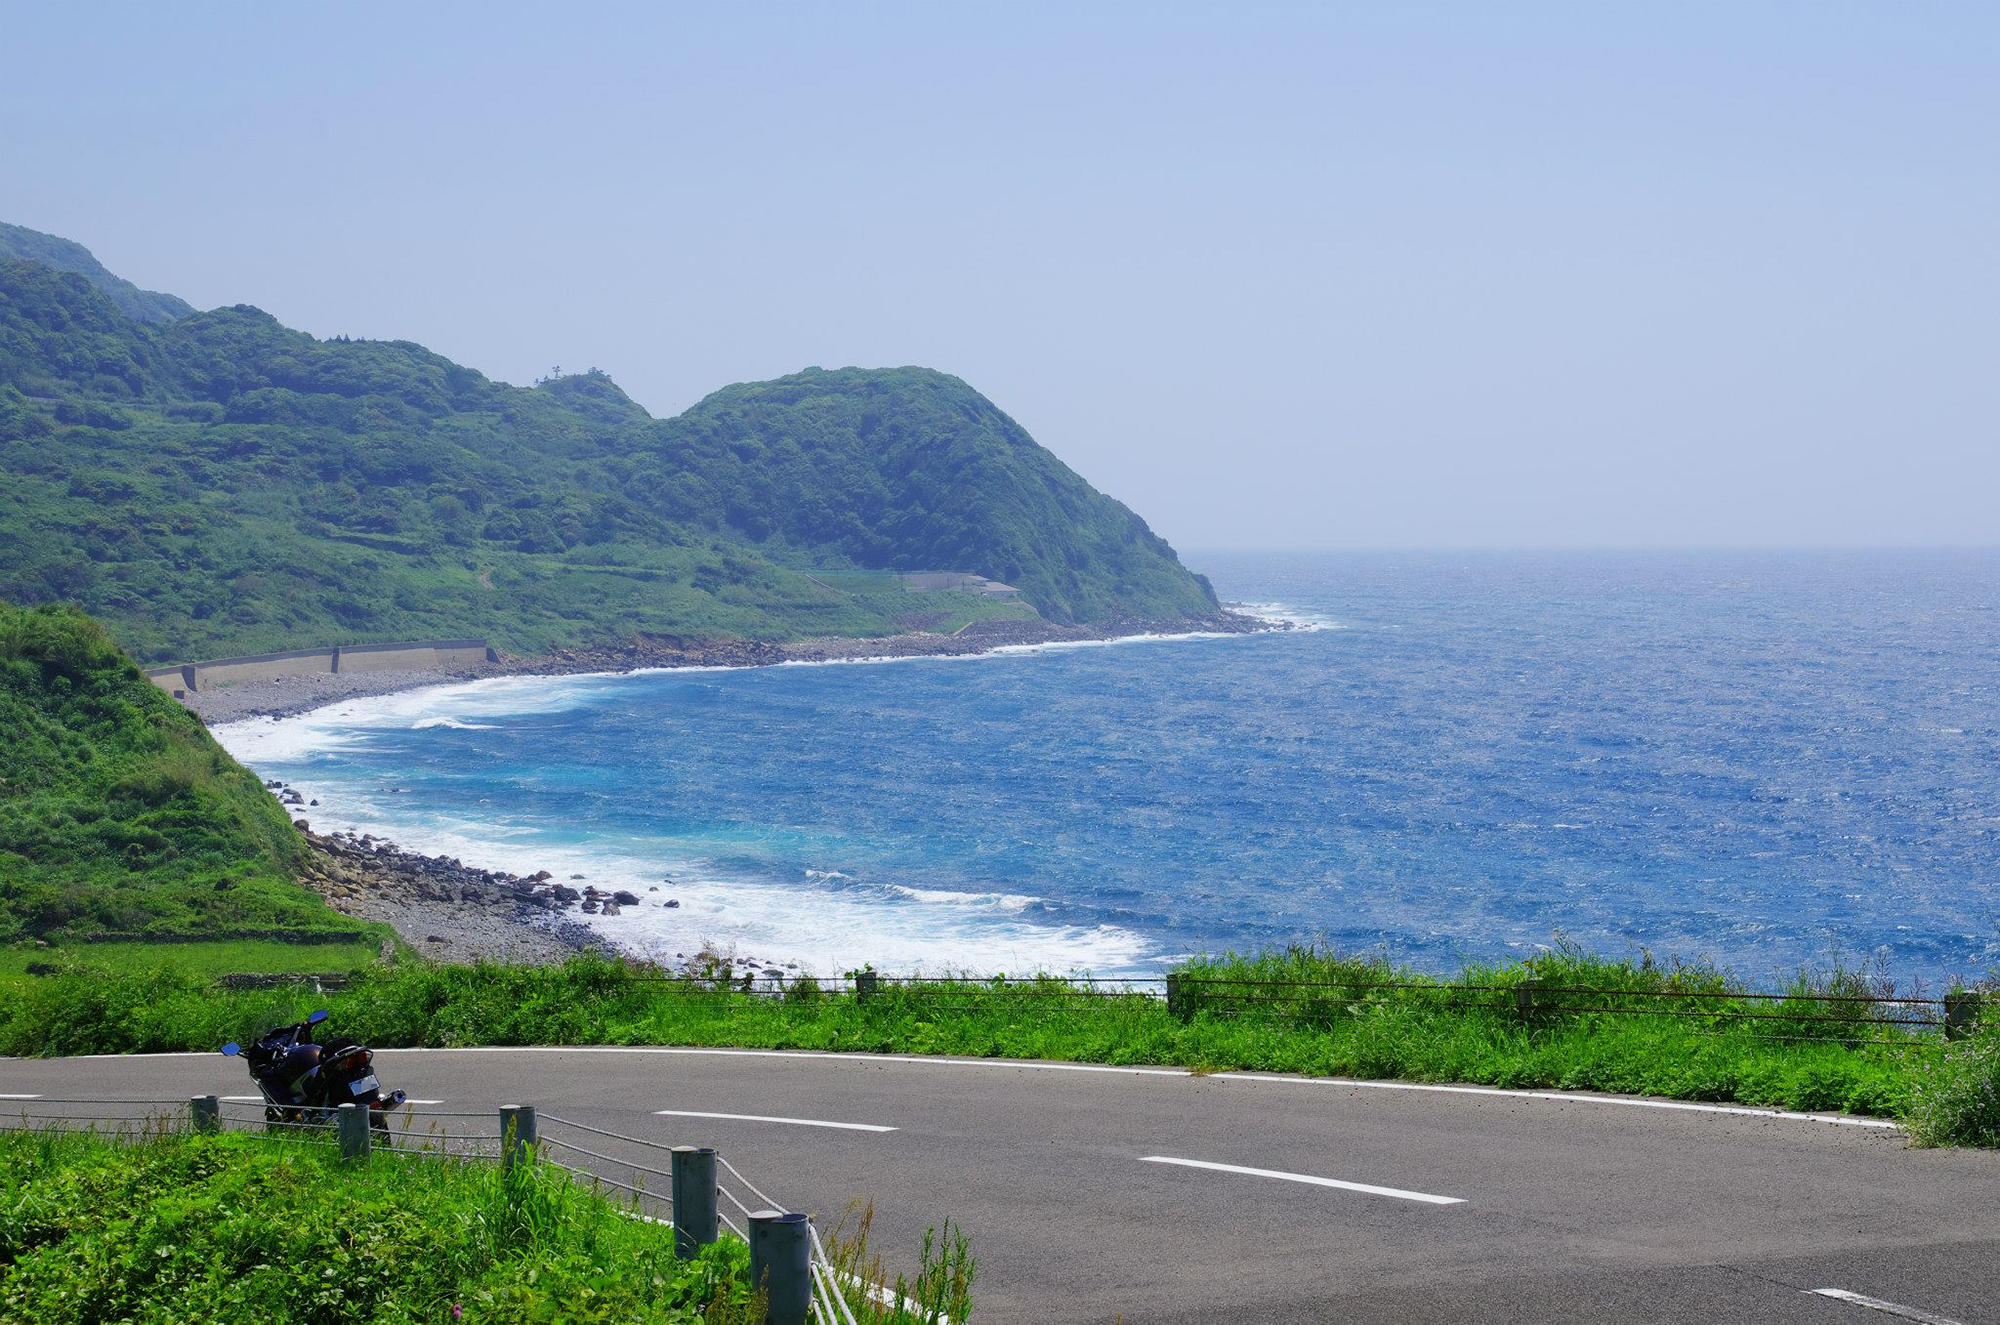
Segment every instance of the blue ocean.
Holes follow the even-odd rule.
[[[2000,552],[1736,554],[1190,554],[1223,596],[1293,628],[1252,637],[1187,637],[1015,650],[981,657],[482,681],[349,702],[297,718],[236,724],[217,732],[251,767],[317,797],[316,829],[352,828],[467,862],[633,889],[644,904],[593,924],[632,951],[667,960],[705,946],[817,970],[1150,973],[1178,954],[1309,942],[1440,971],[1571,941],[1607,955],[1706,958],[1760,983],[1838,959],[1929,982],[2000,968]]]

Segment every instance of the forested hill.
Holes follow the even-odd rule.
[[[889,370],[809,370],[789,378],[727,387],[658,427],[662,506],[689,519],[720,511],[729,527],[750,537],[832,550],[858,564],[909,570],[970,568],[1021,588],[1045,615],[1061,621],[1094,621],[1130,614],[1195,618],[1216,610],[1206,582],[1185,572],[1169,547],[1133,511],[1094,490],[989,401],[958,378],[918,367]]]
[[[9,226],[1,242],[0,286],[0,599],[77,602],[101,618],[133,653],[148,662],[365,640],[475,634],[516,652],[631,642],[635,635],[693,638],[870,635],[1036,611],[1054,622],[1197,621],[1217,612],[1211,592],[1132,511],[1090,487],[963,381],[923,369],[810,371],[775,381],[724,388],[675,419],[655,420],[597,371],[519,389],[404,341],[316,340],[247,305],[199,312],[110,276],[78,245]],[[890,570],[965,570],[1019,586],[1025,603],[907,593]]]

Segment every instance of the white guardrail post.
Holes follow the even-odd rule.
[[[1943,999],[1944,1013],[1944,1037],[1949,1041],[1963,1038],[1970,1034],[1978,1024],[1981,1008],[1981,994],[1976,991],[1957,990],[1946,994]]]
[[[718,1236],[718,1190],[715,1149],[707,1147],[677,1146],[671,1150],[671,1197],[676,1254],[681,1259],[693,1258],[702,1246],[716,1243]]]
[[[509,1105],[499,1107],[499,1118],[501,1137],[501,1165],[503,1172],[530,1158],[539,1140],[535,1106]]]
[[[370,1153],[370,1110],[365,1106],[344,1102],[338,1108],[336,1115],[339,1146],[342,1156],[349,1160],[366,1161]]]
[[[812,1296],[810,1264],[810,1233],[807,1214],[763,1209],[748,1215],[752,1291],[763,1290],[767,1295],[767,1325],[805,1325]]]

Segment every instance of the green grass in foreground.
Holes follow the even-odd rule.
[[[117,1321],[324,1322],[635,1322],[659,1325],[749,1325],[763,1318],[762,1301],[749,1290],[747,1248],[728,1236],[689,1262],[674,1259],[670,1229],[634,1218],[550,1165],[523,1165],[505,1174],[490,1162],[433,1158],[347,1164],[327,1145],[166,1132],[114,1139],[78,1132],[0,1132],[0,1319],[62,1325]],[[967,1319],[973,1266],[965,1240],[947,1228],[914,1284],[896,1281],[913,1302],[951,1308],[953,1320]],[[881,1270],[869,1257],[866,1215],[831,1241],[830,1254],[851,1271]],[[914,1325],[917,1315],[851,1293],[864,1325]]]
[[[552,967],[403,965],[366,971],[346,992],[315,996],[306,991],[224,992],[187,974],[53,976],[27,985],[0,1012],[0,1052],[20,1055],[208,1049],[327,1006],[342,1030],[381,1047],[532,1044],[669,1044],[960,1055],[1182,1066],[1613,1092],[1903,1118],[1919,1143],[2000,1145],[2000,1029],[1991,1013],[1981,1035],[1948,1047],[1931,1038],[1877,1039],[1883,1028],[1809,1020],[1819,1011],[1801,1002],[1742,1004],[1793,1018],[1773,1022],[1585,1012],[1515,1018],[1511,994],[1458,994],[1533,978],[1541,989],[1718,989],[1722,977],[1702,968],[1658,969],[1563,951],[1513,967],[1469,970],[1456,981],[1428,980],[1381,966],[1302,951],[1191,964],[1188,974],[1247,981],[1315,978],[1316,993],[1279,1011],[1198,1003],[1185,1021],[1156,1000],[1138,996],[1073,997],[1074,987],[1052,978],[1033,988],[964,985],[888,986],[866,1003],[801,980],[780,993],[746,994],[718,983],[584,956]],[[1801,977],[1800,994],[1855,988],[1855,976]],[[1786,1032],[1837,1037],[1828,1044],[1764,1038]],[[1381,990],[1392,977],[1418,989]]]
[[[747,1251],[728,1241],[686,1264],[674,1261],[669,1231],[628,1218],[554,1169],[524,1166],[505,1176],[492,1164],[435,1160],[347,1165],[325,1148],[240,1137],[155,1136],[126,1144],[82,1134],[0,1134],[0,1318],[54,1325],[106,1321],[436,1322],[461,1313],[465,1321],[748,1322]]]

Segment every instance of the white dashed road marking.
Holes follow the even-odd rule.
[[[682,1117],[748,1121],[882,1133],[898,1130],[891,1126],[796,1118],[737,1114],[731,1113],[678,1110],[654,1110],[656,1116]]]
[[[1146,1156],[1140,1162],[1164,1164],[1259,1177],[1357,1192],[1437,1205],[1465,1204],[1464,1198],[1436,1195],[1311,1175],[1166,1156]]]
[[[1960,1321],[1920,1309],[1875,1298],[1838,1288],[1804,1290],[1810,1295],[1817,1295],[1929,1325],[1964,1325]]]

